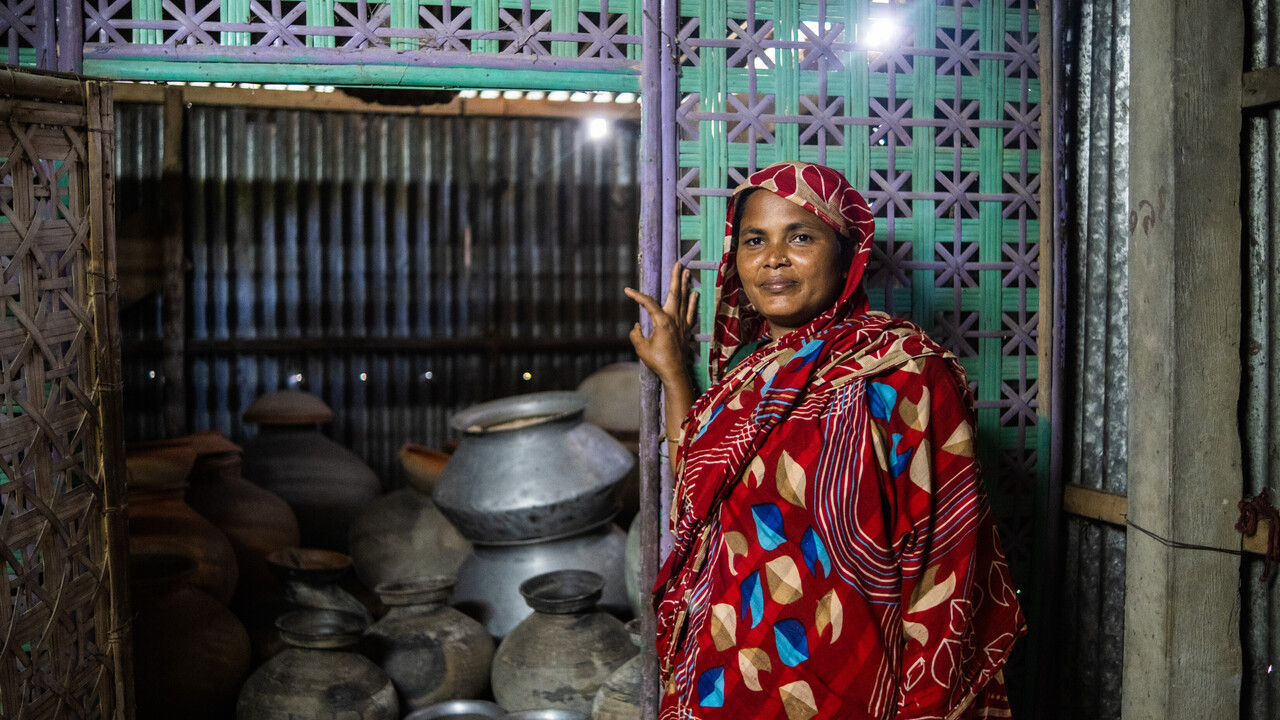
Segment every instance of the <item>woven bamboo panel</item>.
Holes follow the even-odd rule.
[[[94,90],[81,105],[6,98],[9,122],[0,128],[0,419],[0,552],[6,568],[1,580],[9,601],[0,606],[0,718],[105,718],[118,716],[117,625],[120,578],[112,578],[109,525],[121,476],[106,471],[120,456],[119,450],[104,451],[103,405],[119,410],[102,371],[104,319],[110,317],[103,281],[111,274],[102,240],[104,191],[102,183],[103,151],[98,140],[104,126],[101,99]]]

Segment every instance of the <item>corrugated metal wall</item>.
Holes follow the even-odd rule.
[[[1068,267],[1067,386],[1071,399],[1065,465],[1070,483],[1123,494],[1127,491],[1128,327],[1128,158],[1129,0],[1078,0],[1066,3],[1063,20],[1065,87],[1061,89],[1067,136],[1067,228]],[[1067,520],[1062,641],[1065,681],[1061,686],[1062,718],[1120,718],[1125,575],[1125,530],[1072,517]]]
[[[621,288],[636,283],[638,207],[638,127],[618,122],[607,139],[593,140],[578,120],[383,115],[196,106],[186,113],[186,230],[188,258],[188,401],[191,429],[217,428],[237,437],[253,431],[238,422],[242,409],[261,392],[296,384],[323,397],[336,411],[330,434],[370,462],[390,487],[401,482],[395,451],[407,440],[439,447],[447,438],[447,417],[456,409],[491,398],[545,389],[573,389],[582,378],[605,364],[634,357],[625,338],[637,314]],[[158,347],[159,313],[153,300],[132,309],[126,319],[135,350],[126,354],[130,438],[159,437],[163,431]],[[137,203],[156,202],[161,135],[159,107],[120,107],[120,182],[137,192]]]
[[[1243,362],[1242,433],[1246,493],[1255,494],[1269,487],[1273,502],[1280,501],[1280,108],[1261,113],[1246,114],[1244,126],[1244,176],[1242,205],[1244,213],[1245,267]],[[1272,671],[1280,660],[1280,594],[1274,577],[1266,585],[1259,581],[1263,564],[1260,558],[1249,558],[1243,563],[1241,620],[1244,647],[1242,715],[1251,720],[1280,718],[1280,673]],[[1249,70],[1280,65],[1280,0],[1253,0],[1247,4],[1249,44],[1245,51]]]

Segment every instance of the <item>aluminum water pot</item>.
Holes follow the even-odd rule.
[[[515,396],[477,405],[454,415],[450,425],[462,433],[459,445],[442,472],[433,495],[435,503],[462,535],[473,542],[489,544],[519,543],[563,537],[606,523],[617,512],[621,483],[635,462],[625,447],[599,427],[584,421],[585,398],[578,393],[558,391]]]

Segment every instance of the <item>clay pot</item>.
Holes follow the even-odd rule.
[[[219,720],[228,716],[234,707],[239,688],[249,673],[251,658],[249,639],[244,628],[229,610],[207,593],[192,584],[197,565],[187,556],[174,554],[140,554],[130,558],[130,566],[134,619],[132,636],[138,720],[180,718]]]
[[[267,393],[253,402],[244,414],[245,422],[259,424],[258,434],[244,443],[243,472],[244,477],[275,493],[287,502],[297,516],[302,545],[346,552],[349,528],[361,511],[382,491],[381,482],[371,469],[353,453],[323,435],[315,423],[328,421],[333,414],[319,398],[295,391]]]
[[[502,638],[533,612],[518,591],[520,584],[531,577],[555,570],[580,569],[594,571],[606,579],[601,608],[624,617],[630,616],[624,576],[625,534],[616,525],[610,524],[572,537],[540,543],[510,546],[487,546],[477,544],[460,568],[452,602],[455,607],[481,622],[495,638]]]
[[[339,582],[348,571],[352,563],[350,556],[328,550],[292,547],[278,550],[267,555],[266,562],[273,573],[284,586],[284,600],[295,609],[329,610],[354,616],[361,621],[361,629],[371,624],[372,618],[367,607],[342,587]]]
[[[438,480],[450,458],[449,454],[420,445],[407,443],[400,448],[398,455],[410,486],[418,492],[430,497]]]
[[[502,716],[504,720],[590,720],[589,716],[583,713],[560,709],[537,709],[513,712]]]
[[[638,652],[621,621],[594,608],[603,591],[604,581],[598,574],[586,571],[566,570],[540,575],[523,582],[519,588],[534,613],[519,624],[500,644],[493,660],[492,684],[495,700],[508,711],[558,709],[588,714],[596,694],[608,677]]]
[[[307,610],[288,613],[276,621],[282,638],[291,647],[268,661],[252,675],[241,690],[236,709],[236,720],[276,720],[280,718],[301,718],[367,720],[396,720],[399,716],[399,707],[394,688],[388,676],[370,660],[350,650],[359,642],[362,627],[357,619],[345,614],[328,611]]]
[[[640,632],[640,619],[634,619],[624,625],[637,649],[637,655],[628,660],[608,678],[597,692],[593,701],[591,716],[594,720],[639,720],[641,713],[641,696],[640,687],[642,658],[638,650],[643,647]]]
[[[280,588],[265,561],[266,554],[282,548],[296,546],[300,543],[297,521],[291,509],[279,496],[244,479],[241,475],[241,449],[220,433],[213,432],[190,435],[191,445],[198,453],[186,493],[187,503],[225,534],[235,553],[239,574],[236,597],[233,604],[238,608],[251,606],[279,594]]]
[[[494,643],[482,625],[446,604],[455,580],[446,575],[378,585],[375,591],[389,611],[365,631],[362,645],[363,653],[384,669],[395,684],[402,709],[420,709],[449,699],[469,699],[482,697],[488,686]]]
[[[129,549],[131,555],[178,554],[192,559],[196,565],[193,583],[225,605],[231,601],[238,581],[238,568],[235,550],[225,534],[184,501],[188,478],[197,453],[184,441],[167,441],[163,443],[130,446],[126,454],[128,473],[128,507]]]
[[[607,365],[587,376],[575,390],[587,398],[584,414],[585,420],[600,427],[621,439],[638,437],[640,421],[640,374],[643,366],[638,362],[620,362]]]
[[[432,496],[437,506],[469,541],[489,544],[526,542],[565,537],[608,522],[617,512],[620,483],[634,464],[634,458],[623,446],[598,427],[582,420],[585,398],[572,392],[546,392],[515,396],[477,405],[454,415],[450,425],[463,434],[458,447],[446,465]]]
[[[413,489],[403,488],[386,494],[372,501],[350,527],[349,548],[358,576],[366,586],[375,587],[379,584],[432,575],[456,575],[464,560],[471,552],[471,546],[436,508],[430,498]]]

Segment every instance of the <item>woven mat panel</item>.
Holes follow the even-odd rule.
[[[0,606],[0,718],[100,718],[110,712],[113,680],[102,631],[102,602],[107,574],[102,536],[103,493],[96,447],[95,362],[89,287],[89,239],[88,144],[83,107],[24,102],[0,132],[0,372],[0,552],[6,569],[0,582],[9,601]],[[18,116],[68,120],[69,125],[23,124]]]

